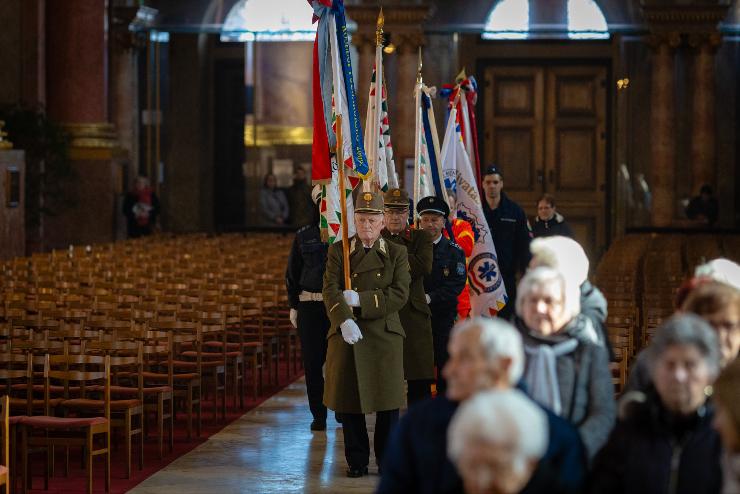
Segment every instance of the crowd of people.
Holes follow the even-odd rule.
[[[341,241],[327,246],[315,222],[298,230],[285,275],[294,323],[301,337],[313,431],[326,430],[328,408],[342,425],[349,478],[367,475],[371,451],[365,417],[375,412],[374,453],[380,476],[378,493],[576,493],[581,492],[738,493],[740,474],[740,386],[740,275],[740,266],[723,259],[706,264],[678,292],[676,314],[664,323],[633,363],[627,389],[617,400],[609,364],[611,355],[607,327],[607,300],[588,279],[589,261],[582,247],[561,229],[556,234],[534,239],[522,209],[503,193],[503,173],[491,166],[483,177],[484,212],[495,238],[502,276],[509,295],[509,310],[493,318],[469,317],[470,303],[462,296],[467,280],[466,252],[455,243],[455,234],[470,231],[460,225],[453,229],[449,204],[437,197],[426,197],[417,203],[418,228],[410,227],[408,193],[397,188],[384,193],[360,192],[355,203],[355,236],[350,239],[346,258]],[[554,213],[554,200],[542,199],[542,220],[550,231],[563,224]],[[401,418],[399,410],[407,404],[409,409]]]

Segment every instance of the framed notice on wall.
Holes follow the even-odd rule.
[[[11,208],[20,206],[20,185],[21,183],[20,178],[20,171],[15,167],[11,167],[6,168],[5,186],[6,207]]]

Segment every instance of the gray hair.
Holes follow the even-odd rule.
[[[528,271],[521,280],[518,286],[516,302],[516,314],[522,317],[524,300],[530,293],[536,289],[552,290],[553,285],[560,287],[564,300],[565,309],[570,316],[574,317],[579,314],[581,310],[580,299],[580,286],[568,281],[568,279],[559,271],[549,267],[541,266]]]
[[[562,236],[553,236],[551,237],[542,237],[534,239],[530,244],[530,250],[537,265],[550,267],[562,273],[564,277],[580,286],[587,280],[590,265],[589,260],[582,246],[576,241],[570,238]]]
[[[509,358],[511,362],[509,373],[509,381],[512,386],[519,382],[524,370],[524,355],[521,335],[511,324],[498,318],[494,319],[479,317],[464,320],[453,328],[452,335],[458,335],[476,329],[480,329],[479,345],[487,361],[492,363],[501,358]]]
[[[718,375],[720,368],[720,358],[719,343],[715,332],[707,321],[694,314],[688,313],[673,315],[660,326],[647,349],[648,364],[652,372],[658,360],[669,347],[676,345],[691,345],[698,349],[704,358],[713,379]]]
[[[490,444],[500,444],[512,449],[512,457],[513,467],[522,473],[529,460],[539,460],[545,454],[548,444],[549,432],[547,415],[539,406],[518,389],[481,392],[463,403],[455,414],[448,429],[448,456],[456,466],[464,451],[473,443],[480,441]]]

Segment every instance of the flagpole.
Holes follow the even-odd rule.
[[[336,157],[338,169],[339,191],[341,217],[342,243],[344,273],[345,289],[350,290],[351,286],[349,251],[348,226],[347,213],[344,166],[342,126],[342,115],[336,115],[336,140],[337,144],[336,151]]]
[[[447,193],[444,182],[441,159],[441,151],[437,131],[436,120],[431,98],[429,98],[430,103],[430,107],[428,111],[429,117],[430,119],[432,139],[435,153],[437,157],[437,167],[438,175],[440,178],[440,186],[443,200],[448,204],[449,204]]]
[[[414,210],[420,198],[420,175],[421,169],[420,165],[421,155],[421,107],[421,93],[422,77],[421,72],[422,68],[421,63],[421,57],[419,57],[419,64],[415,92],[415,115],[416,119],[415,126],[415,152],[414,175],[414,195],[413,199],[414,203],[413,206]],[[414,214],[414,223],[416,228],[418,228],[418,215]]]

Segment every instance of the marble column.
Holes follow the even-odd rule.
[[[716,149],[715,106],[715,63],[714,52],[720,41],[720,34],[694,34],[689,36],[689,44],[694,50],[693,67],[692,129],[691,140],[691,185],[693,195],[698,193],[703,184],[715,185],[716,177]]]
[[[676,161],[675,110],[674,50],[680,43],[679,34],[652,35],[649,42],[653,49],[652,64],[650,130],[651,128],[651,175],[652,197],[651,222],[655,227],[666,227],[672,223],[675,215],[675,165]]]
[[[391,113],[391,119],[395,114],[395,120],[392,127],[395,159],[400,178],[404,178],[405,168],[405,160],[414,157],[414,135],[416,118],[414,93],[418,70],[418,57],[419,47],[423,45],[423,34],[405,34],[399,37],[397,45],[398,60],[397,87],[395,98],[395,112]]]
[[[107,2],[99,0],[46,0],[46,48],[45,52],[47,108],[48,115],[68,132],[69,140],[69,156],[74,176],[64,187],[71,200],[72,205],[59,207],[54,216],[48,218],[44,231],[44,249],[64,247],[70,244],[91,244],[111,241],[115,238],[116,224],[124,219],[118,212],[119,195],[124,187],[121,181],[121,159],[123,155],[118,145],[115,127],[109,122],[108,69],[109,39]]]
[[[375,61],[375,38],[361,34],[357,34],[352,36],[352,43],[356,46],[358,54],[357,79],[356,90],[359,109],[362,115],[365,115],[367,108],[369,93],[370,82]]]

